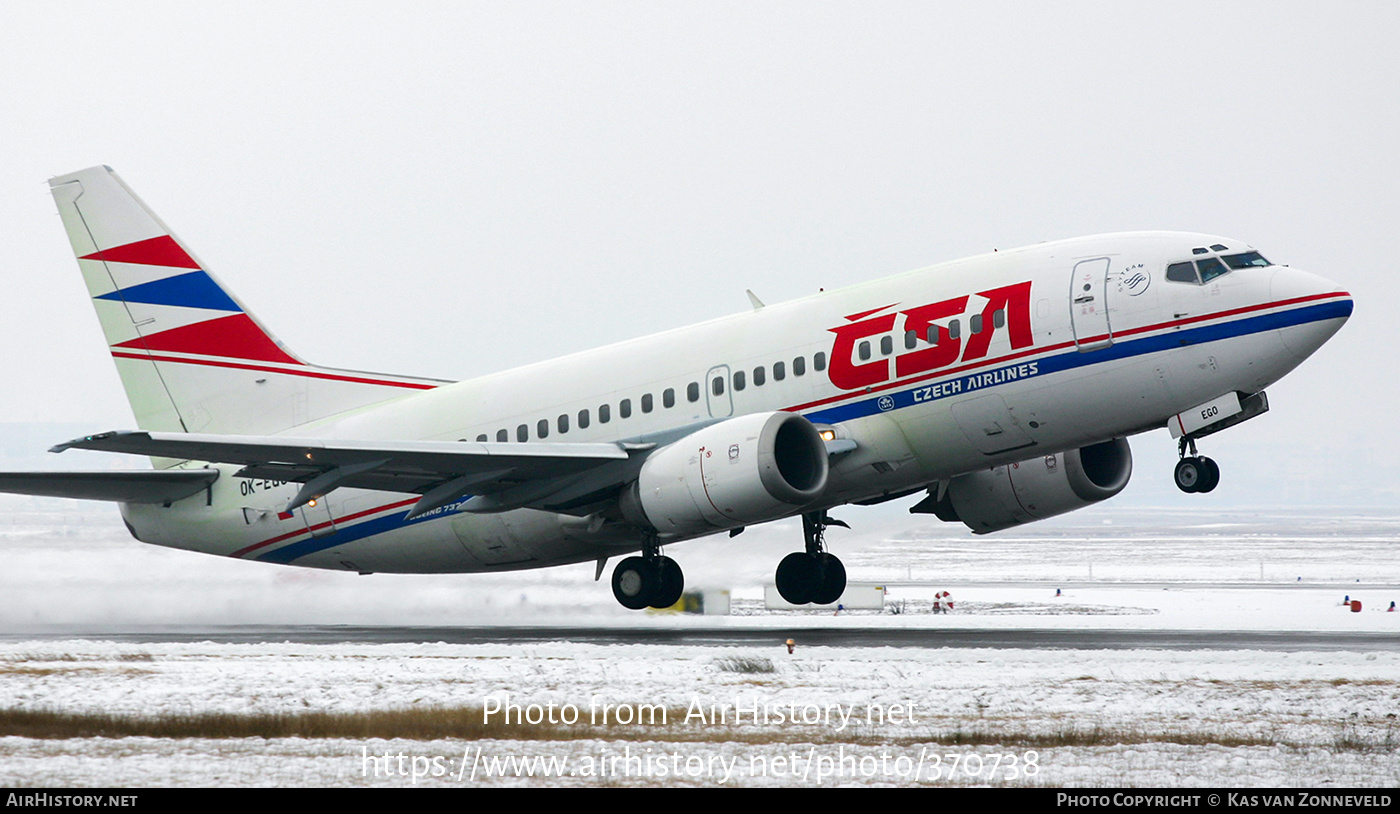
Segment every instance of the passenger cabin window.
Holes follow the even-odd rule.
[[[622,399],[619,404],[619,412],[620,418],[625,419],[630,418],[632,411],[631,403],[630,399]],[[600,407],[600,415],[604,412]],[[606,423],[606,419],[602,420]]]
[[[955,319],[950,322],[948,328],[948,334],[951,339],[956,339],[960,337],[960,320]]]
[[[542,439],[548,437],[550,425],[548,419],[540,419],[537,423],[537,436]]]
[[[584,408],[577,413],[578,426],[581,430],[589,427],[591,422],[589,409]]]
[[[891,355],[893,352],[893,338],[887,335],[880,338],[880,346],[881,354],[885,356]]]
[[[610,420],[610,405],[606,404],[601,404],[598,409],[598,416],[600,423],[607,424]]]
[[[700,386],[698,382],[692,382],[687,385],[687,398],[689,402],[693,403],[698,401],[700,397]]]
[[[864,361],[871,359],[871,346],[869,341],[861,341],[858,347],[858,353],[860,360]]]
[[[746,387],[746,372],[741,370],[742,371],[736,371],[733,375],[733,386],[735,391],[743,391]]]
[[[760,366],[753,369],[753,382],[755,386],[762,386],[766,381],[765,370],[763,366]]]
[[[483,433],[477,436],[477,442],[488,442],[488,435]]]
[[[509,442],[509,437],[508,430],[504,429],[500,429],[497,433],[496,438],[497,442]]]
[[[641,408],[643,413],[648,413],[652,412],[654,406],[652,394],[648,393],[643,395],[641,398]]]
[[[913,349],[917,346],[918,340],[918,332],[912,329],[905,332],[904,343],[906,349]]]
[[[780,381],[785,379],[786,375],[785,365],[784,362],[780,361],[773,364],[773,377],[775,381]]]
[[[794,375],[799,377],[804,375],[806,370],[806,364],[805,357],[800,356],[793,359],[792,366]]]
[[[1005,309],[1000,309],[992,313],[994,328],[999,329],[1004,328],[1006,320]]]
[[[715,396],[722,396],[724,393],[725,385],[723,376],[717,376],[712,379],[712,394]]]
[[[557,420],[557,428],[560,433],[564,433],[568,432],[570,423],[569,416],[566,414],[561,414]],[[587,426],[586,421],[581,418],[579,425],[582,428]]]
[[[981,314],[974,314],[970,319],[970,330],[973,335],[978,335],[982,333],[983,325],[983,319]]]
[[[826,369],[826,356],[825,352],[818,352],[814,354],[813,365],[814,370],[821,371]]]
[[[516,435],[519,442],[527,442],[529,439],[529,432],[528,425],[522,424],[517,427]]]
[[[663,391],[663,407],[668,408],[668,409],[674,407],[676,402],[675,396],[675,392],[673,388],[668,388]]]

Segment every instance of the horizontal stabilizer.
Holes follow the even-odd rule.
[[[0,472],[0,492],[38,496],[135,503],[169,503],[198,493],[218,479],[219,471],[211,469],[185,470],[61,472]]]

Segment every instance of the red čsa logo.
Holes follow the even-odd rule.
[[[946,367],[960,360],[966,362],[985,357],[995,330],[1004,325],[1012,350],[1034,345],[1030,317],[1030,281],[976,293],[986,302],[968,330],[950,331],[948,321],[966,314],[969,295],[889,313],[878,314],[897,306],[889,305],[847,316],[849,324],[828,330],[836,334],[828,370],[830,381],[839,388],[850,390],[885,382],[891,378],[890,359],[884,356],[868,362],[856,362],[855,353],[860,342],[892,332],[901,315],[903,335],[913,334],[915,348],[895,355],[893,377],[900,378]],[[865,358],[872,356],[867,345],[860,355]]]

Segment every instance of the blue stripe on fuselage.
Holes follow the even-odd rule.
[[[836,423],[943,399],[1011,381],[1042,376],[1091,365],[1320,321],[1348,317],[1352,310],[1352,302],[1345,299],[1301,308],[1123,341],[1089,352],[1070,351],[1056,356],[991,368],[899,391],[894,391],[806,414],[807,419],[817,423]]]
[[[410,520],[406,520],[408,509],[350,525],[338,525],[332,534],[306,538],[265,553],[255,558],[259,561],[287,564],[298,558],[336,546],[417,524],[437,519],[455,513],[458,506],[468,500],[469,496]]]
[[[1118,342],[1110,346],[1084,353],[1074,350],[1055,356],[990,368],[928,384],[924,384],[805,414],[806,419],[819,423],[835,423],[912,406],[1005,383],[1117,360],[1314,322],[1348,317],[1354,308],[1350,298],[1279,312]],[[454,513],[450,506],[405,522],[407,511],[394,513],[352,525],[339,526],[333,534],[303,539],[256,557],[260,561],[286,564],[306,555]],[[889,398],[883,410],[879,404]]]
[[[347,526],[338,526],[332,534],[318,537],[310,537],[266,553],[256,558],[260,561],[286,564],[301,557],[333,547],[404,527],[407,511],[388,515]]]

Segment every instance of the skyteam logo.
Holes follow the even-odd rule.
[[[1119,291],[1130,296],[1139,296],[1149,288],[1151,279],[1149,274],[1145,271],[1142,264],[1135,264],[1121,273],[1119,280]]]
[[[895,402],[893,398],[889,396],[883,396],[878,401],[878,406],[881,411],[888,411],[894,409],[895,405]]]

